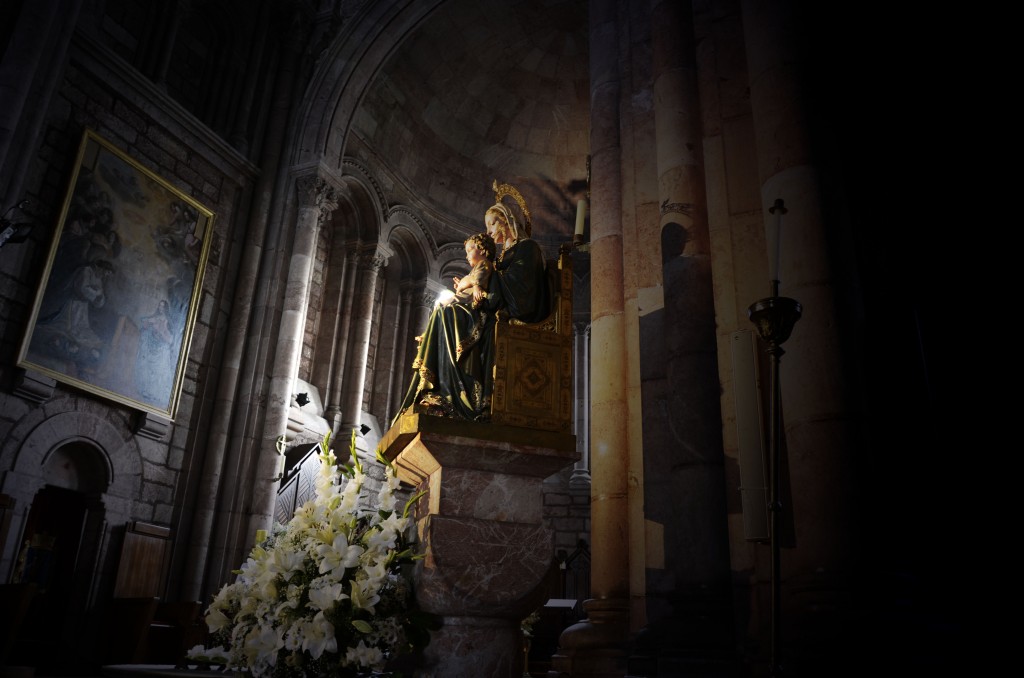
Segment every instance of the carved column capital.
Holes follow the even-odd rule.
[[[403,279],[400,286],[403,303],[418,307],[423,306],[432,306],[437,297],[437,292],[431,289],[423,279]]]
[[[298,178],[296,182],[297,196],[300,208],[318,209],[317,227],[322,226],[338,206],[338,193],[324,178],[317,175],[306,175]]]
[[[442,292],[448,291],[449,288],[436,281],[428,278],[424,283],[422,295],[422,305],[428,308],[432,308],[437,301]]]
[[[386,265],[393,253],[386,245],[378,243],[377,245],[364,249],[358,253],[358,257],[361,268],[370,272],[378,272],[380,268]]]
[[[411,303],[412,299],[422,294],[422,282],[408,279],[405,279],[400,282],[400,297],[403,305],[408,305]]]
[[[358,258],[360,268],[365,271],[375,273],[379,271],[382,266],[386,263],[386,258],[376,251],[360,252]]]

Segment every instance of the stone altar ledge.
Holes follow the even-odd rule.
[[[546,479],[580,459],[575,435],[504,425],[464,421],[422,414],[412,414],[400,417],[381,439],[380,446],[385,458],[397,465],[399,479],[416,486],[440,467],[454,467]],[[431,444],[443,441],[443,445]]]

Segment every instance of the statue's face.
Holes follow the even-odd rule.
[[[506,227],[504,221],[499,218],[496,214],[490,212],[485,215],[485,224],[487,232],[494,240],[496,244],[504,244]]]
[[[472,266],[475,266],[484,259],[483,253],[473,242],[465,243],[465,250],[467,262]]]

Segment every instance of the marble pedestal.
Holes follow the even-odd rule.
[[[441,629],[434,631],[415,675],[419,678],[518,678],[522,651],[520,621],[545,602],[543,585],[554,560],[553,533],[543,525],[542,481],[578,460],[574,436],[508,426],[458,421],[419,414],[402,417],[380,441],[385,457],[394,462],[400,479],[425,493],[416,506],[417,533],[425,558],[417,563],[415,578],[417,602],[423,609],[441,617]]]

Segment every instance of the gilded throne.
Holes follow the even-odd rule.
[[[548,283],[551,296],[551,312],[547,318],[538,323],[524,323],[499,314],[495,330],[494,387],[492,397],[492,423],[531,428],[568,434],[572,434],[572,376],[573,358],[572,301],[573,287],[572,262],[568,247],[564,246],[558,258],[547,262]]]

